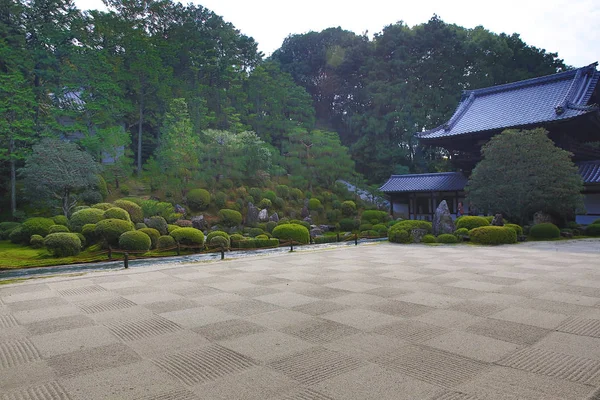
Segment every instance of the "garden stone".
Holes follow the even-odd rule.
[[[176,204],[174,208],[175,208],[175,213],[178,213],[183,215],[184,217],[186,213],[186,211],[184,207],[178,204]]]
[[[279,222],[279,218],[277,213],[276,212],[274,213],[270,216],[269,220],[275,222]]]
[[[246,220],[246,225],[251,226],[253,226],[257,224],[259,219],[259,212],[258,208],[254,206],[252,202],[249,202],[247,207],[248,209]]]
[[[302,208],[301,212],[301,216],[303,219],[308,217],[310,215],[309,212],[308,208],[306,205]]]
[[[311,217],[306,217],[303,219],[306,223],[307,222],[310,224],[312,224],[312,220]]]
[[[567,238],[571,238],[573,237],[573,233],[569,232],[562,232],[559,234],[563,237]]]
[[[492,220],[491,225],[494,226],[504,226],[504,222],[502,214],[498,213],[499,214],[496,214]]]
[[[259,212],[258,217],[259,222],[268,222],[269,220],[268,210],[267,209],[263,209]]]
[[[330,226],[328,225],[319,225],[319,230],[320,228],[322,232],[329,232],[330,230]]]
[[[427,233],[427,230],[423,229],[412,229],[411,232],[411,238],[414,244],[415,243],[419,243],[422,241],[423,235],[424,237]]]
[[[197,229],[200,230],[204,230],[206,227],[206,221],[203,215],[199,215],[192,218],[191,223],[192,221],[192,227]]]
[[[323,231],[317,227],[315,227],[310,230],[310,234],[312,237],[321,236],[323,233]]]
[[[543,223],[552,223],[556,225],[558,221],[552,216],[542,211],[539,211],[534,214],[533,221],[533,225],[535,225]]]
[[[433,233],[436,237],[441,234],[452,234],[456,230],[454,222],[451,215],[446,201],[444,199],[439,205],[436,210],[434,216],[432,226]]]

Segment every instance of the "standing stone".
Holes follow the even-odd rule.
[[[435,212],[432,224],[433,235],[437,236],[441,234],[452,234],[455,230],[455,225],[451,215],[447,204],[444,199],[439,205]]]
[[[259,212],[258,217],[259,222],[267,222],[269,219],[268,211],[267,209],[263,209]]]
[[[315,237],[323,235],[323,231],[319,228],[314,225],[311,226],[310,235],[313,237]]]
[[[203,231],[206,227],[206,221],[203,215],[198,215],[200,216],[196,216],[191,219],[192,227],[199,230]]]
[[[307,206],[306,205],[302,208],[301,212],[301,216],[303,219],[308,217],[310,214]]]
[[[495,215],[491,222],[491,225],[494,226],[504,226],[504,222],[502,214],[499,213]]]
[[[552,223],[558,226],[558,222],[553,216],[542,211],[539,211],[534,214],[533,219],[533,225],[535,225],[543,223]]]
[[[277,213],[276,212],[274,213],[270,216],[269,220],[275,222],[279,222],[279,218]]]
[[[254,206],[252,202],[249,202],[247,208],[248,210],[246,218],[246,225],[251,226],[253,226],[257,224],[259,219],[259,212],[258,208]]]

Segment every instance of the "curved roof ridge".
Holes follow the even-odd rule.
[[[398,174],[391,175],[391,177],[406,177],[423,176],[442,175],[458,174],[462,175],[462,172],[453,171],[449,171],[447,172],[425,173],[417,174],[402,174],[398,175]]]

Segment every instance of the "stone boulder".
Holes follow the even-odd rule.
[[[305,218],[309,217],[310,214],[307,206],[306,205],[302,208],[301,213],[301,218],[305,219]]]
[[[310,230],[310,235],[313,237],[321,236],[323,233],[323,232],[320,228],[316,227],[315,227]]]
[[[268,210],[267,209],[263,209],[259,211],[258,218],[259,222],[268,222],[269,220]]]
[[[491,222],[491,225],[494,226],[504,226],[504,222],[502,214],[499,213],[495,215]]]
[[[543,223],[552,223],[558,226],[559,222],[559,221],[551,215],[546,213],[542,211],[539,211],[534,214],[533,219],[533,225],[535,225]]]
[[[183,215],[184,216],[186,215],[186,211],[184,207],[178,204],[176,204],[174,208],[175,213],[178,213]]]
[[[410,233],[410,237],[411,237],[413,243],[419,243],[422,241],[423,235],[424,237],[427,233],[427,230],[423,229],[412,229]]]
[[[193,228],[197,229],[202,231],[207,228],[207,222],[202,214],[198,216],[196,216],[192,217],[191,222]]]
[[[279,218],[277,213],[276,212],[272,214],[269,218],[269,220],[275,222],[279,222]]]
[[[448,207],[447,203],[444,199],[439,205],[436,210],[433,218],[432,227],[433,233],[436,237],[441,234],[452,234],[456,230],[455,225]]]
[[[335,229],[335,227],[332,230],[331,228],[329,225],[319,225],[319,230],[320,228],[322,232],[328,232]]]
[[[258,223],[259,217],[259,212],[258,208],[254,206],[252,202],[249,202],[247,206],[247,210],[248,210],[246,218],[246,225],[249,226],[254,226]]]

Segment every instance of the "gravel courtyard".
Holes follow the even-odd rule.
[[[46,400],[55,399],[159,399],[163,400],[222,399],[290,400],[405,399],[467,400],[484,399],[600,399],[600,276],[600,240],[564,242],[541,242],[497,247],[366,244],[354,247],[213,262],[90,273],[81,276],[57,277],[0,286],[0,399]]]

